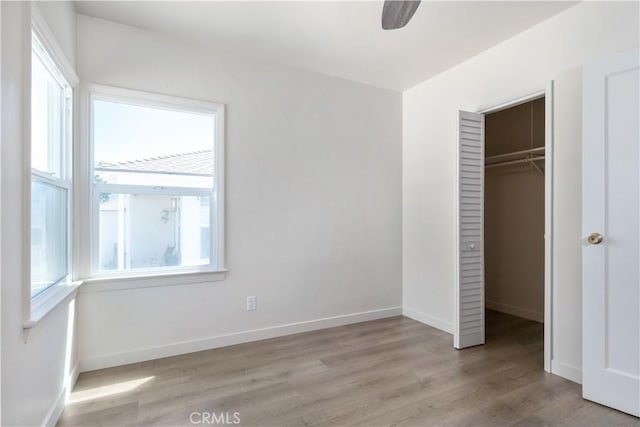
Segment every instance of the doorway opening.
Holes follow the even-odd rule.
[[[553,163],[552,159],[553,131],[553,81],[547,90],[478,112],[459,111],[458,134],[459,153],[458,161],[456,268],[454,347],[459,349],[485,344],[487,335],[500,330],[499,326],[492,328],[492,324],[506,319],[512,323],[527,322],[537,334],[545,370],[551,373],[552,317],[552,219]]]
[[[542,363],[545,280],[545,99],[542,97],[484,115],[484,272],[485,330],[487,344],[515,341],[525,344],[535,364]]]

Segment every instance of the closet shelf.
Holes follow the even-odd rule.
[[[544,174],[543,170],[534,162],[545,160],[544,149],[545,151],[545,146],[531,149],[519,151],[492,156],[485,158],[485,168],[491,168],[495,167],[525,163],[530,163],[540,174]]]
[[[536,148],[518,151],[487,157],[485,158],[485,162],[491,162],[499,160],[508,159],[514,160],[513,157],[521,157],[527,155],[534,155],[545,151],[545,146]]]
[[[484,167],[487,168],[501,166],[532,162],[541,160],[545,160],[545,156],[535,156],[533,157],[529,157],[521,159],[509,161],[499,162],[488,164]]]

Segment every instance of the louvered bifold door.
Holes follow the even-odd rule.
[[[482,114],[459,111],[458,201],[458,225],[456,301],[456,323],[454,339],[454,346],[459,349],[485,343],[484,324],[484,291],[483,287],[484,277],[483,208],[484,192],[484,118]]]

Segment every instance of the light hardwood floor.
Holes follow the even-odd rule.
[[[488,311],[486,345],[460,351],[453,349],[450,335],[404,317],[390,318],[102,370],[82,374],[59,421],[58,426],[192,425],[190,421],[201,422],[203,413],[228,414],[228,421],[235,422],[234,413],[238,411],[241,425],[276,426],[326,425],[395,426],[495,426],[542,426],[551,425],[606,426],[619,425],[640,426],[639,419],[581,399],[579,385],[543,372],[542,324]]]

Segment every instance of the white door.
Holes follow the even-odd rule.
[[[583,77],[583,296],[583,397],[634,415],[640,416],[640,201],[640,116],[638,51],[631,53],[617,55],[585,67]]]
[[[485,343],[484,318],[484,293],[483,289],[484,275],[483,209],[484,193],[484,114],[460,111],[459,116],[458,201],[457,281],[456,292],[456,324],[454,336],[454,347],[460,349]]]

